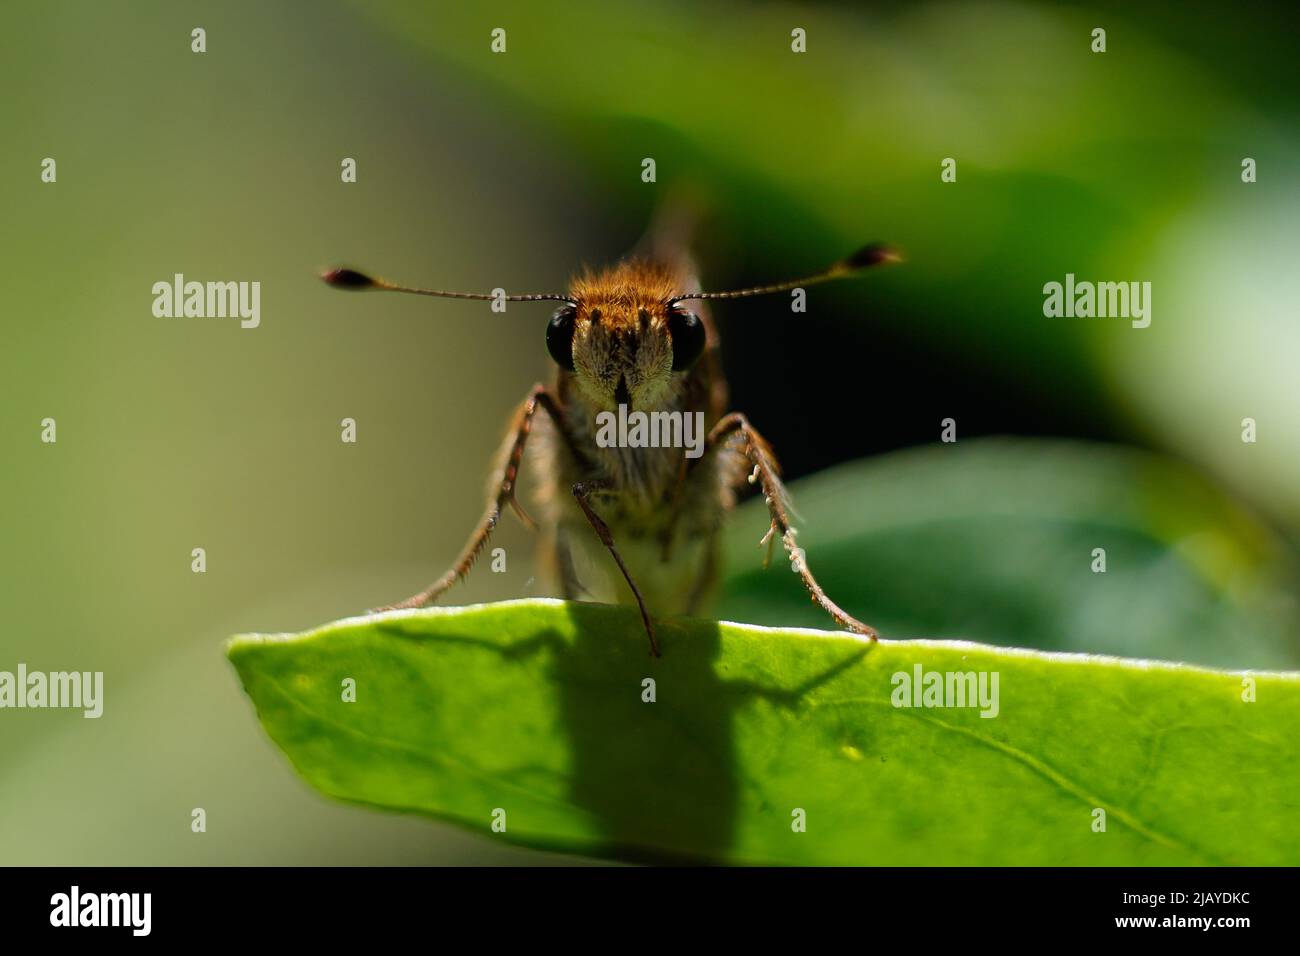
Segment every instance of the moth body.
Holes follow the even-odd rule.
[[[761,488],[771,521],[762,543],[782,546],[810,596],[843,627],[875,638],[875,632],[840,609],[819,587],[795,538],[788,498],[771,448],[742,413],[725,411],[726,389],[719,362],[717,333],[703,301],[777,292],[845,275],[897,257],[883,246],[868,246],[821,272],[790,282],[725,293],[692,292],[696,284],[690,260],[681,252],[625,260],[608,269],[579,275],[567,294],[511,295],[508,301],[561,301],[546,329],[546,345],[559,370],[553,387],[535,386],[518,409],[502,447],[485,514],[454,565],[428,588],[391,607],[419,607],[430,603],[470,572],[507,507],[513,507],[527,523],[534,523],[516,499],[526,448],[536,481],[542,540],[567,598],[624,601],[638,606],[653,655],[660,654],[650,609],[657,615],[700,613],[717,575],[719,530],[748,480]],[[342,268],[322,276],[329,284],[348,289],[375,289],[453,298],[490,299],[494,295],[407,288]],[[630,433],[625,423],[640,416]],[[645,422],[655,440],[646,441]]]

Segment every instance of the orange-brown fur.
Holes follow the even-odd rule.
[[[566,597],[631,598],[568,491],[575,482],[595,479],[608,481],[613,489],[594,498],[593,504],[607,524],[654,614],[670,614],[698,610],[715,570],[717,532],[746,470],[743,457],[729,448],[716,450],[695,461],[685,460],[682,448],[600,448],[595,441],[597,412],[614,410],[617,375],[625,375],[631,396],[629,410],[703,412],[706,430],[722,416],[725,393],[718,370],[716,333],[705,308],[695,308],[708,333],[705,353],[688,371],[671,373],[672,345],[667,326],[667,300],[695,287],[686,265],[635,259],[575,279],[570,291],[579,304],[574,339],[575,372],[559,369],[554,392],[563,410],[563,426],[587,460],[577,461],[547,422],[539,425],[534,462],[542,487],[543,512],[551,529],[547,548],[554,553]]]

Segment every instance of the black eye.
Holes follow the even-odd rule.
[[[575,371],[572,350],[572,346],[577,310],[573,305],[566,305],[556,311],[548,324],[546,332],[546,344],[551,357],[560,366],[570,371]]]
[[[681,308],[672,308],[669,313],[668,327],[672,341],[673,359],[672,371],[684,371],[693,365],[703,352],[706,342],[706,334],[704,325],[697,315]]]

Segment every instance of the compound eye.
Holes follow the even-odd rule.
[[[672,342],[673,358],[672,371],[683,371],[691,367],[700,357],[706,344],[706,334],[704,325],[697,315],[681,307],[675,307],[670,310],[668,318],[668,327]]]
[[[577,312],[575,305],[566,305],[556,311],[548,324],[546,332],[546,344],[551,357],[561,367],[570,371],[575,371],[572,346]]]

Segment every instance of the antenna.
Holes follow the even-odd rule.
[[[814,274],[790,281],[725,292],[703,292],[678,295],[669,300],[669,305],[685,300],[722,299],[731,299],[773,293],[844,277],[866,268],[883,263],[893,263],[901,261],[901,255],[887,245],[877,243],[865,246],[849,256]]]
[[[339,268],[320,273],[321,280],[336,288],[356,291],[369,290],[387,291],[438,297],[480,300],[494,300],[499,298],[490,293],[473,293],[437,290],[401,286],[379,278],[375,278],[351,269]],[[566,294],[523,294],[503,296],[505,301],[541,301],[545,300],[562,301],[576,304],[577,300]]]

